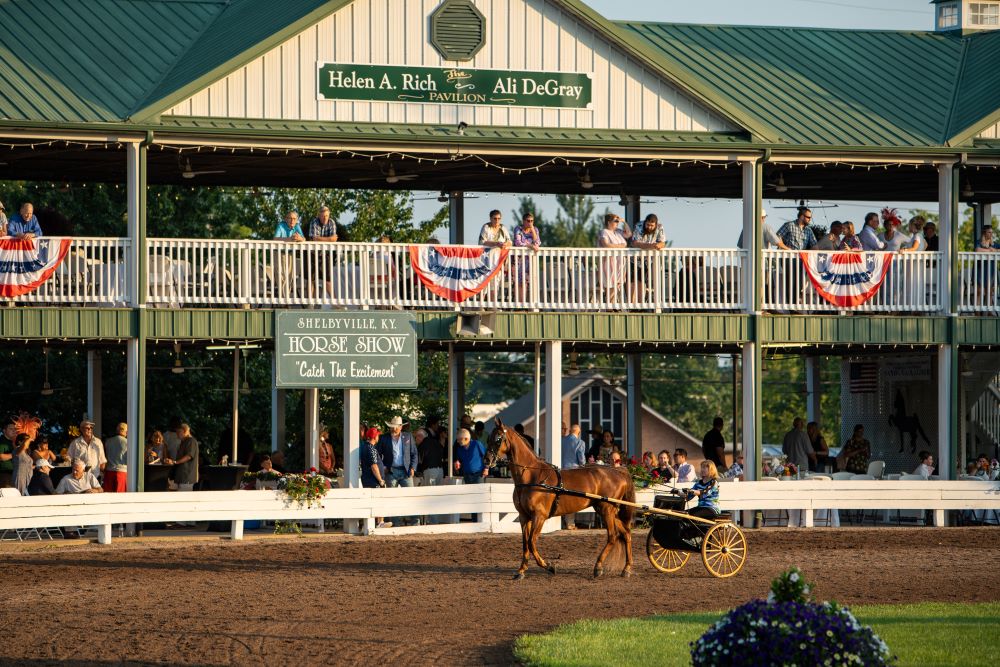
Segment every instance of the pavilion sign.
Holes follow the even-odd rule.
[[[344,100],[419,103],[487,105],[563,108],[590,108],[592,97],[592,79],[590,74],[574,73],[473,69],[456,67],[444,68],[318,63],[318,94],[320,100]]]
[[[408,313],[364,311],[331,313],[319,311],[278,311],[275,319],[276,386],[286,388],[353,388],[368,387],[391,388],[415,388],[417,384],[417,353],[415,321]]]

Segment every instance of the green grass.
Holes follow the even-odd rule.
[[[526,635],[517,640],[514,653],[522,662],[533,667],[598,667],[602,665],[621,667],[681,666],[690,664],[689,643],[697,638],[719,617],[719,613],[672,615],[604,621],[585,620],[563,626],[545,635]],[[861,622],[871,626],[899,659],[899,665],[928,666],[949,665],[976,666],[998,665],[1000,659],[1000,602],[978,604],[946,603],[860,606],[852,609]]]

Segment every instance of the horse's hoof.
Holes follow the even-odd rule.
[[[556,568],[554,564],[550,564],[546,569],[551,575],[555,575],[556,573]]]
[[[594,578],[600,578],[603,574],[603,569],[599,568],[595,568],[594,571]]]
[[[513,580],[518,581],[522,580],[525,578],[525,574],[522,572],[516,572],[513,576]]]
[[[631,577],[632,573],[631,568],[627,568],[622,571],[621,576],[626,578]]]

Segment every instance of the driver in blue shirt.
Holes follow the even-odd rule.
[[[17,238],[22,240],[27,239],[37,238],[42,236],[42,231],[37,218],[33,213],[33,203],[27,202],[22,204],[19,213],[12,215],[7,224],[3,235]]]

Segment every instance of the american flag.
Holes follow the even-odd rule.
[[[854,362],[850,363],[849,377],[850,389],[850,393],[873,393],[877,391],[878,385],[878,362]]]

